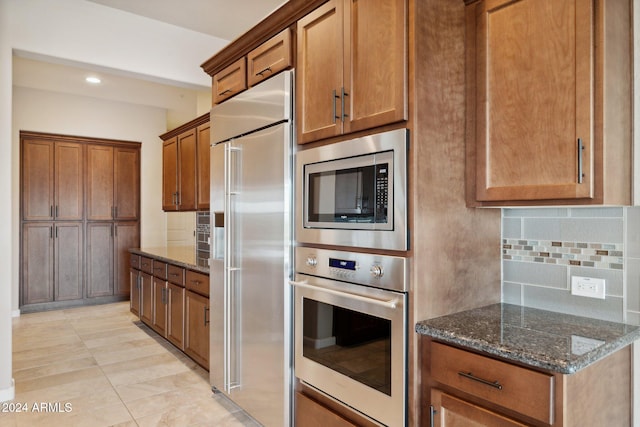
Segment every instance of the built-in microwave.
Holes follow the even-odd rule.
[[[297,153],[296,170],[296,241],[303,243],[332,245],[390,250],[407,250],[409,245],[407,222],[407,172],[408,130],[400,129],[300,151]]]

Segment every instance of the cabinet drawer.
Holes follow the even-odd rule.
[[[241,92],[247,88],[246,69],[246,59],[245,56],[213,76],[213,100],[215,104],[217,104]]]
[[[282,32],[275,36],[252,51],[247,56],[247,73],[248,85],[251,87],[266,79],[291,66],[291,39],[290,30],[287,28]]]
[[[130,254],[130,267],[134,269],[140,269],[140,256],[135,254]]]
[[[147,257],[141,256],[140,259],[140,269],[145,272],[149,274],[153,274],[153,261],[152,259]]]
[[[161,261],[155,260],[153,262],[153,274],[154,276],[163,280],[167,280],[167,263]]]
[[[445,345],[433,342],[431,346],[430,372],[434,380],[485,400],[504,407],[548,424],[553,424],[554,418],[553,404],[554,388],[554,376],[497,360]]]
[[[209,276],[204,274],[195,272],[193,271],[187,270],[186,275],[186,287],[187,289],[198,293],[204,296],[209,296]]]
[[[185,269],[174,265],[168,264],[167,271],[168,281],[174,284],[184,287],[184,277]]]

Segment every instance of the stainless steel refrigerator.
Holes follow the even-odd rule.
[[[292,183],[292,72],[284,72],[211,109],[211,196],[212,246],[210,268],[211,337],[210,342],[210,379],[214,391],[223,393],[264,426],[289,426],[291,419],[291,297],[288,282],[292,276]]]

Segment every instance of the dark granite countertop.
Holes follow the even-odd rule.
[[[183,267],[188,269],[206,274],[209,274],[210,270],[208,263],[208,258],[198,256],[197,252],[194,246],[170,246],[167,247],[133,248],[128,249],[131,253],[149,257]]]
[[[416,332],[442,342],[496,356],[508,360],[564,374],[572,374],[628,345],[640,337],[640,328],[635,326],[507,304],[500,303],[423,321],[416,324]]]

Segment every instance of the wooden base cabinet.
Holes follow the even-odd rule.
[[[168,314],[166,334],[166,338],[176,346],[182,350],[184,350],[184,340],[185,318],[184,314],[185,308],[185,289],[177,285],[168,282],[166,292],[167,294],[166,299],[168,306]]]
[[[205,368],[209,370],[209,299],[192,291],[186,291],[185,302],[185,345],[184,352]]]
[[[140,319],[149,326],[153,323],[153,277],[149,274],[144,272],[140,272]]]
[[[141,297],[140,288],[141,290],[140,277],[140,273],[137,269],[131,268],[130,271],[130,311],[137,316],[140,317]]]
[[[631,425],[631,346],[626,347],[599,361],[573,374],[563,374],[515,364],[423,338],[422,371],[422,426],[534,426],[573,427],[609,425],[622,426]]]

